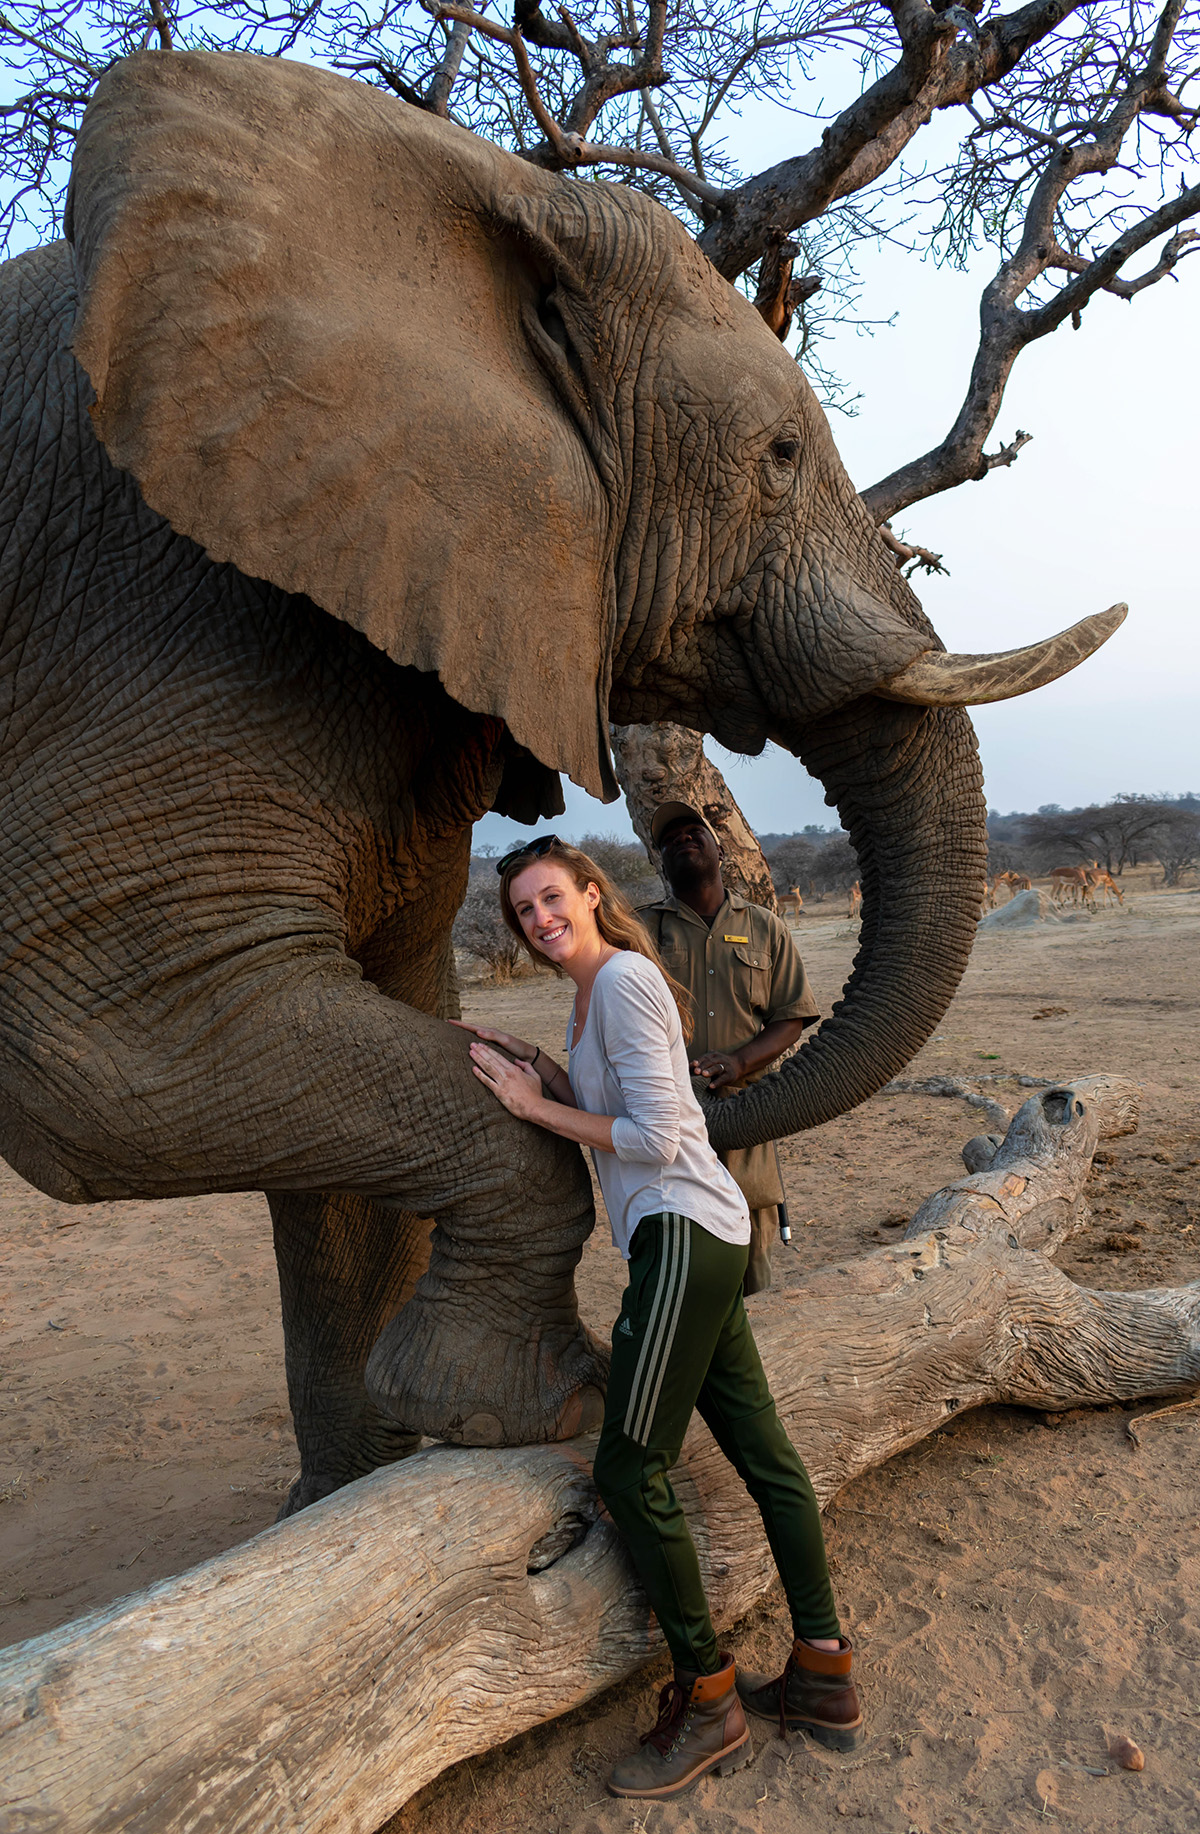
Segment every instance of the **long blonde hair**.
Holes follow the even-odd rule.
[[[500,902],[504,922],[536,964],[563,971],[529,940],[512,904],[511,886],[515,878],[535,863],[546,862],[563,866],[580,892],[594,883],[600,895],[594,914],[601,938],[612,947],[637,953],[651,961],[663,976],[678,1009],[685,1043],[690,1043],[695,1029],[691,997],[664,966],[659,951],[632,906],[596,861],[577,848],[555,838],[547,845],[511,857],[500,877]]]

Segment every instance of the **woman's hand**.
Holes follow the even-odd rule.
[[[707,1078],[710,1093],[735,1085],[746,1074],[739,1051],[711,1052],[690,1063],[691,1073]]]
[[[485,1043],[474,1043],[469,1047],[473,1071],[477,1078],[487,1086],[509,1112],[518,1118],[536,1122],[542,1121],[547,1108],[555,1105],[546,1101],[540,1076],[525,1062],[513,1063]],[[507,1034],[492,1035],[508,1049]]]
[[[451,1025],[496,1045],[522,1062],[531,1063],[537,1053],[537,1047],[525,1040],[497,1029],[468,1022],[449,1020]]]

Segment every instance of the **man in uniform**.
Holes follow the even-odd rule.
[[[695,1019],[692,1068],[716,1092],[733,1090],[758,1079],[819,1015],[800,957],[784,922],[764,908],[727,893],[721,876],[721,847],[715,831],[699,811],[681,802],[666,802],[656,810],[650,830],[670,888],[670,896],[639,910],[669,972],[691,995]],[[776,1148],[770,1143],[760,1147],[733,1150],[721,1156],[744,1194],[751,1214],[752,1234],[745,1292],[764,1290],[771,1282],[770,1252],[778,1227],[778,1206],[784,1199]]]

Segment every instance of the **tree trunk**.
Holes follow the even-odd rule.
[[[54,1828],[58,1834],[176,1834],[211,1828],[225,1834],[369,1834],[441,1769],[568,1709],[635,1669],[660,1642],[613,1529],[598,1517],[587,1439],[568,1444],[496,1451],[435,1448],[366,1478],[211,1562],[0,1656],[0,1717],[6,1761],[0,1792],[0,1828]],[[1200,1382],[1200,1283],[1174,1291],[1106,1293],[1078,1289],[1046,1257],[1088,1219],[1082,1191],[1096,1142],[1136,1127],[1135,1086],[1099,1076],[1037,1093],[1024,1105],[1001,1144],[980,1136],[964,1155],[982,1169],[935,1194],[919,1210],[903,1239],[754,1301],[755,1329],[778,1407],[822,1498],[967,1408],[992,1401],[1054,1409],[1186,1391]],[[757,1514],[731,1468],[696,1421],[677,1474],[718,1622],[738,1619],[769,1584],[773,1568]]]
[[[758,842],[718,769],[704,756],[702,736],[675,724],[611,726],[617,778],[624,792],[632,823],[657,869],[661,869],[659,855],[651,840],[650,827],[656,808],[664,801],[682,801],[699,810],[719,835],[724,855],[722,873],[726,889],[774,912],[778,908],[771,875]]]

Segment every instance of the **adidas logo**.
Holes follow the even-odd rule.
[[[626,1317],[622,1315],[617,1328],[619,1333],[631,1339],[634,1334],[630,1320]]]

